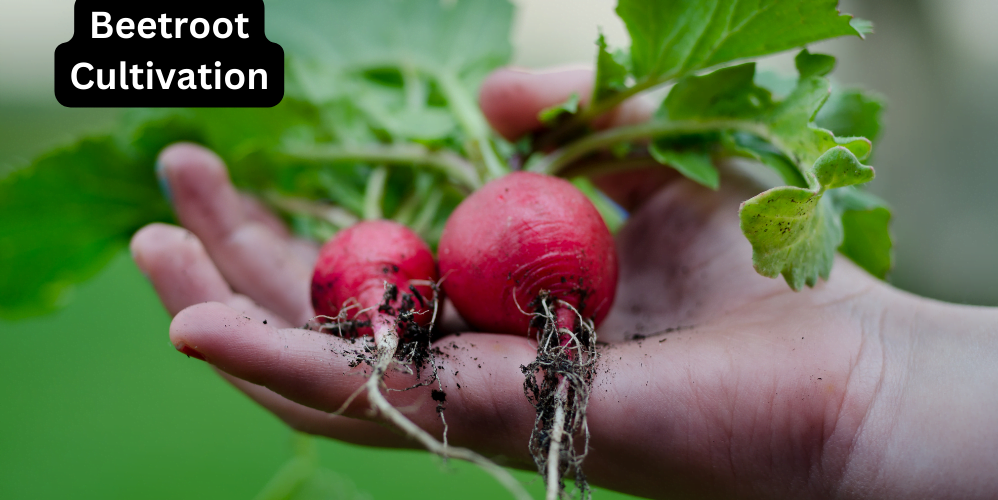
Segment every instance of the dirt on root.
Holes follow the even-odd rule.
[[[531,324],[536,330],[538,343],[537,356],[533,362],[520,368],[524,375],[524,393],[536,410],[535,424],[530,437],[529,449],[540,474],[545,478],[550,458],[549,453],[555,422],[555,415],[560,406],[564,414],[564,426],[558,462],[560,479],[570,471],[583,498],[592,498],[582,466],[588,447],[589,435],[586,420],[586,413],[597,365],[596,335],[592,320],[578,316],[571,328],[571,340],[565,344],[565,325],[558,325],[556,310],[561,307],[556,299],[543,293],[531,303],[535,317]],[[564,485],[560,482],[559,489],[564,490]]]
[[[411,368],[420,382],[406,390],[432,384],[438,381],[435,357],[439,353],[439,349],[431,349],[434,326],[432,320],[428,326],[422,326],[416,320],[418,314],[430,314],[435,317],[438,313],[440,290],[436,284],[431,285],[433,297],[424,297],[415,286],[410,285],[407,291],[402,291],[394,284],[386,283],[384,295],[377,307],[377,312],[394,318],[399,341],[394,357],[399,362]],[[372,323],[368,317],[355,318],[314,319],[309,326],[315,325],[319,331],[344,338],[353,342],[367,338],[360,334],[361,329],[370,327]],[[373,366],[378,356],[372,345],[365,343],[364,347],[357,351],[343,352],[344,356],[353,358],[347,365],[352,368],[364,364]],[[432,376],[427,380],[422,380],[423,374],[428,368]],[[444,397],[437,401],[442,408]]]

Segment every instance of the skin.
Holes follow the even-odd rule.
[[[447,277],[442,287],[464,319],[480,331],[526,335],[534,318],[523,313],[543,289],[575,308],[584,318],[593,318],[597,325],[605,318],[612,304],[617,281],[617,259],[612,236],[594,206],[580,191],[563,179],[526,172],[515,172],[488,183],[460,204],[450,216],[442,234],[438,250],[441,274]],[[571,329],[577,318],[577,314],[566,311],[568,320],[564,326]]]
[[[606,343],[589,410],[591,445],[585,468],[593,484],[653,498],[993,498],[998,496],[998,395],[998,309],[940,303],[895,290],[840,257],[828,281],[795,294],[781,281],[759,277],[751,267],[751,250],[738,228],[737,205],[759,189],[728,174],[718,192],[707,191],[659,167],[597,178],[602,188],[633,213],[616,239],[621,273],[616,303],[598,333]],[[235,192],[218,157],[200,148],[183,144],[166,149],[160,157],[161,174],[171,187],[177,214],[186,229],[158,224],[143,229],[133,238],[132,253],[174,318],[169,335],[177,349],[205,358],[229,381],[296,429],[350,442],[378,446],[412,446],[395,433],[366,419],[363,397],[343,416],[328,416],[363,382],[362,367],[348,368],[348,360],[325,351],[342,348],[340,339],[288,327],[303,324],[313,315],[307,291],[316,249],[291,237],[273,217]],[[522,392],[519,366],[533,360],[535,346],[525,337],[466,332],[439,342],[449,355],[442,360],[451,441],[530,469],[526,446],[534,415]],[[576,91],[587,96],[591,74],[579,72],[536,74],[502,69],[483,85],[480,104],[495,129],[511,139],[536,128],[536,112]],[[441,430],[428,393],[417,391],[390,393],[393,404],[417,408],[407,416],[432,433]],[[603,123],[609,125],[641,120],[649,110],[639,102],[629,102]],[[403,385],[411,381],[391,373],[388,385]],[[627,340],[637,333],[649,336],[642,341]]]

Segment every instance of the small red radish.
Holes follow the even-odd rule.
[[[601,216],[586,196],[565,180],[534,173],[516,172],[492,181],[464,200],[452,213],[441,236],[438,254],[444,289],[464,319],[482,331],[536,336],[538,340],[537,359],[522,369],[526,377],[523,389],[538,413],[528,446],[541,474],[547,479],[547,500],[557,499],[564,488],[562,478],[571,467],[578,487],[586,498],[588,487],[581,466],[583,456],[572,443],[575,435],[588,440],[585,416],[596,364],[595,328],[608,314],[614,298],[618,273],[615,243]]]
[[[385,330],[410,320],[423,327],[428,326],[432,317],[432,290],[429,283],[437,280],[437,269],[430,249],[415,232],[400,224],[384,220],[373,220],[361,222],[340,232],[322,247],[312,279],[312,302],[317,315],[338,319],[344,311],[355,321],[343,324],[350,326],[344,336],[373,335],[378,339]],[[405,318],[397,317],[404,311],[413,312]],[[398,331],[399,336],[405,336],[405,331]]]
[[[544,291],[550,297],[572,305],[582,316],[598,325],[609,311],[614,298],[617,279],[617,258],[613,238],[595,207],[579,190],[563,179],[527,172],[515,172],[488,183],[462,202],[451,215],[441,236],[438,253],[444,290],[464,319],[482,331],[526,335],[532,333],[530,312]],[[570,309],[559,308],[562,326],[569,328],[577,316]]]

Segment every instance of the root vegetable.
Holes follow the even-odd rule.
[[[441,275],[445,276],[443,287],[459,312],[473,326],[484,331],[521,335],[537,333],[531,316],[523,313],[544,293],[574,307],[583,318],[590,318],[598,325],[610,310],[615,293],[617,277],[617,258],[613,239],[599,213],[588,199],[566,180],[534,173],[516,172],[491,182],[463,201],[451,215],[441,236],[439,251]],[[576,314],[568,314],[564,320],[574,322]]]
[[[539,472],[547,479],[547,499],[557,498],[564,487],[561,479],[570,468],[585,497],[589,492],[581,466],[589,440],[585,414],[596,364],[595,328],[605,317],[613,302],[617,278],[617,259],[613,238],[593,204],[568,181],[540,174],[517,172],[493,181],[471,195],[458,206],[446,224],[439,244],[439,263],[444,280],[442,286],[462,316],[476,328],[487,331],[538,337],[537,359],[525,368],[525,393],[538,411],[529,446]],[[579,453],[572,439],[581,435],[584,440]]]
[[[391,221],[374,220],[359,223],[339,233],[322,247],[312,279],[312,302],[317,316],[343,319],[350,313],[354,318],[336,323],[340,334],[346,337],[374,335],[376,341],[393,329],[404,340],[408,333],[405,329],[408,322],[424,328],[430,324],[432,313],[430,300],[433,293],[430,284],[438,279],[435,261],[429,248],[415,233],[404,226]]]

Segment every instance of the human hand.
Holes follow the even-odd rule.
[[[584,465],[591,483],[639,495],[664,498],[945,497],[987,496],[998,491],[995,479],[981,473],[997,467],[995,426],[986,427],[998,405],[987,389],[998,377],[981,344],[994,347],[998,315],[992,310],[943,305],[895,291],[840,257],[829,281],[795,294],[783,282],[758,276],[751,268],[751,249],[738,229],[737,204],[755,194],[748,183],[727,177],[720,192],[710,192],[660,168],[597,178],[602,188],[633,213],[617,238],[621,269],[616,304],[598,333],[604,347],[588,413],[591,449]],[[159,161],[183,229],[162,225],[148,226],[133,238],[132,253],[172,315],[171,339],[180,351],[207,360],[236,386],[299,430],[372,446],[408,446],[412,443],[370,420],[362,397],[342,416],[330,416],[365,379],[363,366],[350,368],[349,344],[337,337],[293,328],[312,317],[308,289],[316,248],[289,236],[278,220],[234,191],[219,158],[196,146],[180,145],[165,150]],[[527,442],[535,418],[523,393],[520,366],[534,360],[535,348],[526,337],[470,333],[442,338],[441,380],[447,391],[448,440],[490,455],[504,455],[511,465],[530,466]],[[537,127],[536,112],[586,88],[592,76],[587,71],[538,75],[501,70],[485,82],[482,107],[497,131],[512,139]],[[439,435],[442,428],[428,389],[386,393],[418,425]],[[637,121],[648,113],[638,104],[628,104],[609,122]],[[386,380],[393,388],[412,385],[408,375],[392,372]],[[934,475],[922,473],[926,460],[933,460]]]

